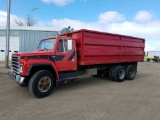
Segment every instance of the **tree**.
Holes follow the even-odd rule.
[[[27,26],[34,26],[34,24],[38,21],[36,20],[35,20],[33,16],[29,15],[28,14],[25,21]]]
[[[18,18],[19,19],[15,19],[15,23],[19,26],[24,26],[24,22]]]
[[[34,26],[36,24],[37,20],[35,20],[34,15],[34,11],[38,9],[37,8],[33,8],[35,9],[32,9],[30,13],[26,15],[26,16],[25,20],[15,19],[15,23],[19,26]]]

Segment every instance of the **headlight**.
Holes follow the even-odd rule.
[[[20,65],[20,72],[23,72],[23,65]]]

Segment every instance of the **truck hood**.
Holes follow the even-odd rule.
[[[33,56],[46,55],[51,55],[52,54],[53,56],[53,51],[47,50],[35,50],[37,51],[29,52],[18,53],[14,53],[11,55],[16,56],[22,57],[25,56]]]

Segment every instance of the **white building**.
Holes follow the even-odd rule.
[[[25,27],[19,26],[21,27],[11,27],[10,32],[10,46],[9,51],[10,49],[9,55],[11,60],[11,54],[15,52],[24,52],[36,50],[37,47],[40,40],[47,37],[52,36],[54,36],[58,34],[61,29],[57,29],[50,27]],[[0,61],[4,61],[5,59],[6,40],[6,28],[0,27]]]
[[[154,56],[158,56],[160,59],[160,51],[148,51],[147,54],[147,56],[152,56],[150,57],[154,58]]]

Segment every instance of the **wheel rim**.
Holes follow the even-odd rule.
[[[130,71],[130,76],[133,77],[135,76],[135,71],[136,70],[132,69]]]
[[[51,79],[48,77],[43,77],[39,80],[38,85],[38,89],[40,92],[44,92],[48,91],[51,85]]]
[[[119,72],[119,78],[122,79],[123,79],[125,75],[125,72],[122,68]]]

